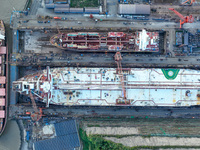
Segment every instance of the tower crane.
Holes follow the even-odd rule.
[[[43,115],[42,108],[39,108],[39,111],[38,109],[35,101],[32,93],[31,89],[29,89],[30,96],[33,108],[34,108],[34,113],[31,114],[31,117],[33,121],[39,121],[42,117]]]
[[[121,53],[120,52],[116,52],[116,54],[114,56],[115,61],[117,64],[118,68],[118,72],[120,79],[123,93],[122,96],[124,99],[126,105],[127,103],[126,90],[124,84],[124,76],[123,75],[121,62],[122,60]]]
[[[167,8],[172,11],[177,15],[179,16],[180,20],[180,29],[181,27],[184,23],[193,23],[194,19],[192,15],[186,16],[185,17],[173,8]]]
[[[192,5],[195,1],[196,0],[187,0],[180,5],[182,5],[189,4],[187,5]]]

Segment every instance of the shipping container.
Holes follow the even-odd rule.
[[[29,141],[30,137],[30,132],[28,131],[26,131],[26,140]]]

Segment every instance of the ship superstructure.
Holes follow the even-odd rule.
[[[140,31],[142,32],[132,32],[128,33],[120,32],[110,32],[106,33],[90,32],[65,33],[60,33],[51,37],[50,41],[52,45],[62,49],[77,51],[96,52],[105,52],[103,51],[112,52],[120,51],[123,52],[158,52],[159,50],[159,33],[157,32],[148,32],[145,30]]]
[[[5,42],[5,28],[4,24],[2,20],[0,20],[0,134],[4,131],[7,119],[6,117],[7,109],[7,97],[6,93],[7,85],[7,77],[8,65],[7,67],[6,62],[8,58],[6,54],[7,54],[7,48]]]
[[[20,78],[18,81],[13,82],[13,90],[20,93],[20,94],[29,95],[29,91],[33,93],[36,100],[46,103],[48,107],[49,104],[62,105],[82,105],[105,106],[120,106],[118,105],[127,106],[183,106],[200,105],[200,71],[187,69],[169,69],[125,68],[123,70],[124,80],[123,80],[126,91],[126,104],[123,98],[123,93],[117,68],[80,68],[66,67],[64,68],[54,68],[52,69],[48,68],[40,72]]]

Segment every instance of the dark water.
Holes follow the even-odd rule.
[[[0,137],[0,150],[19,150],[20,146],[20,131],[17,123],[15,122],[17,121],[8,121],[5,129],[3,133]]]

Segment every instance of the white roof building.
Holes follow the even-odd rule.
[[[127,14],[128,16],[128,14],[131,15],[150,15],[150,5],[138,4],[119,4],[118,9],[118,14],[122,14],[123,15]]]

